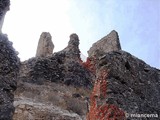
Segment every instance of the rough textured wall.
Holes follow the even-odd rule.
[[[75,61],[80,62],[80,57],[79,42],[79,38],[77,34],[74,33],[70,35],[70,39],[68,43],[68,46],[60,52],[65,53],[66,58],[66,62],[68,59],[68,63],[70,61]]]
[[[27,119],[32,116],[38,116],[42,113],[40,109],[35,109],[37,102],[39,106],[38,101],[35,101],[31,108],[35,113],[30,116],[31,112],[27,110],[30,105],[25,103],[21,107],[21,98],[18,95],[23,96],[24,100],[28,100],[24,97],[28,95],[25,94],[29,87],[31,89],[28,93],[32,100],[35,98],[34,91],[38,100],[43,96],[48,97],[48,96],[53,97],[58,96],[57,101],[65,100],[63,102],[68,100],[71,104],[69,105],[71,106],[76,103],[74,107],[80,108],[76,102],[82,98],[79,94],[74,94],[73,96],[79,97],[74,100],[76,101],[71,101],[67,94],[71,92],[66,93],[67,89],[62,92],[56,87],[59,85],[63,87],[67,85],[67,88],[71,86],[75,88],[91,88],[94,82],[94,88],[92,93],[90,97],[90,102],[89,113],[87,114],[88,119],[93,120],[102,119],[109,120],[113,118],[120,120],[126,120],[124,113],[129,115],[132,114],[157,114],[159,117],[160,110],[160,106],[159,102],[160,98],[160,70],[151,67],[141,60],[124,51],[120,50],[121,49],[119,44],[118,35],[114,30],[106,38],[110,40],[109,45],[108,44],[104,47],[103,40],[101,40],[95,44],[99,46],[90,49],[92,52],[86,62],[84,63],[80,60],[79,39],[76,34],[72,34],[66,48],[59,52],[55,53],[50,56],[46,57],[38,57],[32,58],[22,63],[19,75],[19,80],[23,84],[20,84],[19,93],[17,94],[20,99],[15,102],[20,103],[16,105],[17,110],[15,115],[15,119],[19,117],[19,115],[23,115],[27,114]],[[127,116],[127,120],[159,120],[155,117],[153,118],[143,117],[139,118],[135,117]],[[60,115],[55,116],[47,111],[50,109],[44,107],[46,114],[42,114],[44,118],[48,120],[47,115],[54,119],[54,117],[60,117]],[[107,71],[108,77],[104,77],[106,73],[104,75],[101,71]],[[52,91],[47,89],[50,87],[55,89]],[[41,90],[41,89],[37,91],[38,88],[43,88],[46,87],[48,88]],[[46,82],[50,82],[49,85],[45,85]],[[53,86],[49,86],[54,83],[57,84]],[[32,87],[33,85],[37,85],[37,87]],[[33,90],[32,95],[29,93]],[[74,119],[74,115],[70,117]],[[20,86],[24,84],[23,88]],[[52,95],[48,94],[52,92]],[[63,105],[62,103],[57,105]],[[55,108],[54,104],[52,107]],[[95,80],[96,75],[96,82]],[[35,112],[40,111],[37,113]]]
[[[15,99],[14,104],[16,108],[14,115],[14,120],[29,120],[27,119],[33,120],[37,119],[50,120],[81,120],[86,118],[87,107],[84,98],[89,95],[91,86],[92,88],[92,78],[94,75],[85,67],[80,58],[79,41],[79,37],[75,34],[71,34],[69,39],[68,46],[61,51],[53,54],[51,56],[43,57],[35,57],[21,63],[19,76],[18,81],[18,87],[15,93]]]
[[[87,120],[113,120],[111,119],[118,120],[125,120],[126,118],[125,119],[125,114],[123,110],[119,109],[119,107],[113,104],[108,103],[106,102],[107,92],[106,94],[107,86],[107,74],[108,74],[106,70],[101,70],[100,73],[100,75],[98,76],[96,81],[95,81],[93,90],[90,97],[89,111],[87,115]]]
[[[36,57],[42,57],[51,56],[53,52],[54,46],[53,41],[52,43],[52,38],[50,34],[51,33],[45,32],[43,32],[40,37],[38,44],[37,50]]]
[[[6,13],[9,9],[10,1],[8,0],[0,0],[0,119],[3,120],[11,120],[14,112],[14,108],[13,103],[14,99],[13,92],[16,88],[16,81],[17,75],[19,68],[19,58],[18,58],[16,53],[13,47],[12,48],[12,43],[9,41],[8,40],[7,35],[2,34],[2,32],[1,31],[4,19]]]
[[[13,47],[12,48],[12,44],[8,39],[6,35],[0,34],[0,119],[3,120],[11,120],[14,110],[13,103],[14,99],[13,92],[16,88],[16,81],[17,75],[19,68],[19,58],[18,58],[16,53]]]
[[[90,57],[94,55],[106,53],[112,51],[121,50],[121,46],[120,45],[118,33],[114,30],[106,36],[99,40],[97,42],[93,44],[91,48],[90,48],[88,52],[88,56]]]
[[[30,82],[35,83],[41,84],[46,80],[54,82],[63,83],[67,85],[81,86],[90,87],[93,85],[91,83],[92,79],[91,74],[82,64],[82,62],[80,58],[79,43],[79,39],[77,35],[76,34],[72,34],[71,36],[70,34],[70,39],[68,43],[68,46],[63,50],[59,52],[55,53],[51,56],[42,58],[37,57],[29,59],[29,60],[22,63],[20,72],[19,77],[21,80]]]
[[[107,88],[106,92],[107,96],[106,99],[106,103],[115,105],[122,109],[125,113],[128,113],[128,115],[135,114],[155,114],[160,117],[160,101],[159,103],[160,97],[160,70],[151,67],[141,60],[124,51],[119,50],[121,51],[115,51],[107,53],[102,56],[101,55],[97,61],[97,75],[100,74],[100,70],[104,70],[108,71],[108,79],[106,79],[107,83]],[[128,119],[149,120],[158,120],[158,118],[157,117],[153,118],[147,118],[140,117],[142,118],[131,118],[131,116],[130,115]]]

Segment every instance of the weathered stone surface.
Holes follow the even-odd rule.
[[[121,48],[119,40],[118,33],[114,30],[106,36],[99,40],[97,42],[93,44],[91,48],[89,49],[88,53],[89,57],[93,56],[94,55],[106,53],[112,51],[121,50]]]
[[[65,52],[66,58],[67,58],[69,59],[65,59],[70,61],[73,60],[79,62],[80,61],[80,57],[79,42],[79,38],[77,34],[74,33],[70,35],[70,39],[68,43],[68,46],[63,50],[61,51],[64,52]]]
[[[70,39],[67,47],[63,50],[59,52],[55,53],[51,56],[43,58],[36,57],[36,58],[29,59],[29,60],[22,63],[20,72],[19,77],[19,79],[21,79],[24,81],[26,81],[34,83],[42,84],[44,80],[45,81],[48,80],[54,82],[63,83],[67,85],[82,86],[86,87],[90,87],[92,86],[91,83],[92,79],[91,77],[91,73],[84,67],[82,65],[80,57],[79,44],[79,39],[77,35],[76,34],[72,34],[70,37]]]
[[[80,58],[79,43],[79,37],[75,34],[70,35],[70,39],[66,48],[59,52],[55,53],[50,56],[44,57],[35,57],[21,63],[20,71],[19,73],[18,88],[15,93],[15,99],[14,104],[16,108],[14,115],[14,120],[42,119],[47,120],[85,120],[86,116],[87,108],[85,100],[84,102],[84,97],[89,96],[90,90],[92,86],[92,73],[85,67],[84,67]],[[80,96],[74,96],[78,94]]]
[[[62,84],[53,82],[49,82],[45,81],[46,82],[42,85],[38,85],[36,84],[19,81],[18,83],[18,87],[15,92],[15,97],[14,101],[15,111],[13,118],[13,120],[34,120],[38,119],[49,120],[84,120],[87,111],[87,107],[85,102],[83,98],[89,95],[90,91],[88,89],[84,88],[77,88],[73,86],[69,86]],[[78,99],[74,97],[75,94],[79,95]]]
[[[8,40],[7,35],[2,34],[1,30],[3,25],[4,18],[6,13],[9,9],[10,1],[8,0],[0,0],[0,119],[3,120],[11,120],[14,112],[13,100],[14,96],[13,97],[13,92],[16,88],[16,79],[19,68],[19,60],[15,51],[12,46],[12,43],[9,41]]]
[[[44,120],[82,120],[82,119],[78,114],[73,112],[69,112],[68,110],[65,110],[59,107],[55,106],[51,104],[46,104],[39,102],[35,102],[31,100],[25,100],[27,99],[23,100],[24,99],[16,101],[15,100],[14,106],[15,104],[16,109],[13,119],[14,120],[39,120],[37,119]],[[22,105],[25,107],[23,108],[19,107]]]
[[[102,71],[100,71],[100,75],[97,78],[94,84],[94,87],[90,97],[89,110],[87,116],[87,120],[112,120],[110,119],[119,120],[126,120],[125,114],[123,110],[122,110],[117,106],[113,104],[107,103],[106,100],[107,92],[106,94],[107,87],[107,83],[106,79],[108,72],[104,70]]]
[[[151,67],[141,60],[124,51],[121,50],[118,38],[118,34],[114,31],[113,31],[105,38],[109,40],[106,42],[101,40],[94,45],[94,49],[90,49],[91,52],[88,59],[87,59],[86,63],[82,63],[80,58],[79,43],[79,39],[77,35],[73,33],[70,37],[70,40],[67,47],[61,51],[53,54],[47,57],[38,57],[32,58],[22,63],[21,65],[18,82],[19,86],[18,90],[15,93],[16,97],[15,101],[16,111],[14,117],[15,120],[20,117],[25,120],[29,119],[33,119],[42,117],[44,119],[65,119],[81,119],[85,112],[88,107],[90,111],[88,115],[90,118],[97,118],[97,111],[99,115],[98,119],[103,117],[116,118],[121,120],[125,119],[124,113],[133,114],[157,114],[159,117],[160,109],[160,70]],[[84,108],[84,98],[88,96],[83,94],[88,94],[87,90],[90,90],[92,87],[95,80],[96,80],[94,89],[89,101],[91,106]],[[134,118],[128,117],[127,120],[158,120],[158,118]],[[66,109],[65,105],[69,106],[67,110],[71,110],[75,113],[78,114],[77,118],[73,117],[71,111],[66,116]],[[60,111],[57,115],[56,112],[49,113],[54,109],[55,111],[57,106],[60,107],[61,105]],[[71,86],[76,90],[69,90]],[[85,90],[86,92],[81,93],[80,90]],[[102,71],[106,71],[104,75]],[[27,101],[23,104],[22,101]],[[81,104],[83,106],[77,106]],[[109,111],[107,113],[104,111]],[[63,115],[60,113],[64,113]]]
[[[121,51],[115,51],[107,53],[100,57],[97,61],[97,75],[98,75],[100,71],[104,70],[108,71],[107,86],[107,93],[106,102],[109,104],[113,104],[117,106],[127,113],[130,114],[156,114],[160,117],[160,101],[159,103],[160,97],[160,70],[151,67],[141,60],[124,51],[119,50]],[[158,118],[137,118],[140,120],[158,120]],[[127,118],[130,119],[134,119],[132,118]]]
[[[10,0],[0,0],[0,33],[2,33],[1,30],[3,25],[4,19],[6,13],[9,9],[10,4]]]
[[[8,39],[6,35],[0,34],[0,119],[3,120],[10,120],[12,119],[13,111],[14,113],[13,101],[14,95],[13,97],[13,92],[16,88],[16,80],[19,68],[19,58],[18,58],[16,53],[13,47],[12,48],[12,44]]]
[[[53,52],[54,46],[53,41],[52,43],[52,38],[50,34],[51,33],[45,32],[43,32],[40,37],[38,44],[37,50],[36,57],[42,57],[51,56]]]

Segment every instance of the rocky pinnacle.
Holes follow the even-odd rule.
[[[46,32],[43,32],[40,37],[38,44],[37,50],[36,57],[44,57],[52,55],[54,47],[54,45],[52,41],[52,35],[51,37],[50,33]]]

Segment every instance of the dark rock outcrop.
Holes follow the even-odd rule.
[[[94,56],[98,55],[108,52],[112,51],[121,50],[121,46],[120,45],[118,33],[114,30],[106,36],[99,40],[95,43],[93,44],[91,48],[90,48],[88,52],[88,56],[90,57],[94,55],[96,55]]]
[[[54,47],[54,45],[52,41],[52,37],[51,37],[50,33],[46,32],[43,32],[40,37],[38,44],[37,49],[36,57],[46,57],[52,55]]]
[[[86,63],[82,63],[80,56],[79,43],[78,35],[74,34],[70,35],[70,39],[66,48],[59,52],[52,54],[54,46],[51,40],[51,35],[48,33],[42,33],[38,45],[36,57],[30,59],[21,63],[21,64],[16,52],[12,46],[12,44],[8,39],[6,35],[2,34],[1,30],[3,25],[4,18],[6,13],[9,10],[10,0],[0,0],[0,120],[11,120],[13,119],[18,120],[37,119],[72,120],[80,120],[85,119],[86,112],[88,112],[88,120],[95,119],[112,119],[124,120],[125,118],[128,120],[159,120],[160,114],[160,70],[159,70],[148,65],[143,61],[122,50],[120,44],[118,34],[116,31],[112,31],[110,34],[93,44],[93,45],[88,52],[89,56]],[[96,81],[90,99],[87,97],[93,85],[94,80]],[[85,106],[84,98],[87,98],[88,106]],[[13,92],[17,89],[17,81],[18,83],[18,88],[14,96]],[[142,114],[149,114],[144,116],[138,116]],[[131,116],[131,114],[135,114],[135,116]],[[151,118],[147,115],[152,115]],[[20,72],[18,71],[20,66]],[[16,107],[16,112],[14,107],[14,106]],[[125,116],[126,112],[127,116]]]
[[[59,52],[52,54],[52,56],[46,57],[44,58],[40,57],[36,57],[22,63],[20,73],[19,79],[24,80],[22,81],[30,82],[34,83],[41,84],[46,80],[54,82],[63,83],[67,85],[73,85],[78,87],[79,86],[91,87],[91,80],[92,82],[91,74],[86,68],[82,66],[82,63],[80,58],[79,43],[79,39],[77,35],[76,34],[72,34],[70,37],[70,39],[67,47],[63,50]]]
[[[43,102],[49,98],[53,101],[54,96],[58,96],[57,100],[65,104],[69,103],[69,108],[71,105],[75,111],[79,111],[78,107],[72,106],[77,100],[81,100],[76,104],[78,105],[81,101],[85,105],[83,100],[85,96],[79,92],[77,92],[81,90],[85,88],[85,90],[90,90],[93,86],[94,81],[96,80],[93,92],[94,94],[91,95],[90,104],[88,102],[89,113],[89,118],[94,118],[95,114],[98,112],[100,116],[113,118],[124,119],[127,117],[127,120],[137,119],[140,120],[154,120],[159,119],[155,117],[151,118],[146,117],[136,118],[138,117],[131,118],[131,116],[125,116],[125,113],[129,113],[126,115],[137,114],[153,114],[159,116],[160,110],[160,87],[160,70],[151,67],[141,60],[124,51],[122,51],[120,45],[118,35],[114,30],[108,36],[94,44],[92,48],[89,51],[89,57],[86,62],[87,63],[82,63],[80,56],[79,43],[79,39],[77,35],[73,33],[70,37],[70,40],[67,47],[61,51],[46,57],[38,57],[32,58],[24,62],[22,62],[19,75],[19,86],[23,85],[23,87],[18,88],[16,95],[18,99],[20,94],[25,100],[26,93],[32,96],[31,100],[38,100],[38,98],[42,98],[44,95]],[[23,110],[18,107],[22,104],[17,99],[17,112],[15,116],[15,120],[23,112],[22,117],[26,114],[26,110],[28,115],[26,119],[30,117],[30,116],[35,116],[41,114],[41,110],[36,108],[38,106],[31,105],[34,112],[34,115],[27,111],[27,109]],[[76,92],[67,92],[68,85],[66,89],[66,84],[79,90]],[[29,94],[33,90],[38,95],[34,98],[34,94]],[[46,87],[46,89],[41,91],[41,86]],[[48,113],[52,117],[51,113],[47,112],[44,116],[45,118]],[[55,93],[52,99],[51,93]],[[74,119],[74,117],[70,115],[70,119]],[[74,98],[74,102],[69,100]],[[91,108],[96,108],[96,112]],[[54,103],[51,107],[55,108]],[[54,87],[50,84],[55,84]],[[66,90],[61,89],[59,88],[65,88]],[[25,103],[25,106],[28,106],[27,103]],[[83,106],[82,109],[86,110]],[[54,88],[54,91],[50,90]],[[27,93],[25,89],[28,89]],[[18,110],[22,110],[19,113]],[[39,113],[36,113],[38,109]],[[75,113],[81,113],[80,111]],[[32,89],[29,91],[28,88]],[[48,111],[49,109],[44,108]],[[34,85],[37,87],[32,87]],[[80,114],[77,115],[81,116]]]
[[[106,103],[111,104],[113,104],[117,106],[130,115],[131,114],[155,114],[160,117],[160,101],[159,103],[160,97],[160,70],[151,67],[141,60],[124,51],[119,50],[121,51],[113,51],[108,53],[104,53],[102,57],[101,55],[97,61],[97,75],[98,75],[100,71],[104,70],[108,71],[107,86],[107,91]],[[158,120],[158,118],[142,118],[141,116],[140,120]],[[128,119],[135,119],[130,117],[129,117]]]
[[[18,88],[15,93],[15,98],[14,105],[16,108],[13,119],[18,120],[25,119],[23,120],[32,119],[42,119],[46,120],[50,119],[57,120],[80,120],[84,119],[85,120],[85,116],[87,111],[87,107],[83,97],[89,96],[89,92],[92,85],[92,73],[84,66],[80,58],[79,41],[79,37],[75,34],[70,35],[70,39],[66,48],[59,52],[55,53],[50,56],[44,57],[35,57],[21,63],[21,65],[18,80]]]
[[[8,0],[0,0],[0,120],[11,120],[14,112],[14,108],[13,103],[14,99],[13,92],[16,88],[16,80],[19,68],[19,59],[16,52],[12,46],[12,43],[9,41],[8,40],[7,35],[2,34],[1,30],[3,25],[4,18],[6,13],[9,9],[10,1]]]
[[[14,99],[13,92],[16,88],[16,80],[19,68],[19,58],[17,56],[16,52],[12,46],[12,44],[8,39],[6,35],[0,34],[0,119],[3,120],[11,120],[12,118],[13,112],[14,114],[13,99]]]

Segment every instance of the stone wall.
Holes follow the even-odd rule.
[[[107,76],[108,72],[104,70],[102,70],[101,72],[100,70],[100,75],[98,76],[96,81],[95,81],[93,90],[90,97],[89,111],[87,115],[87,120],[109,120],[113,119],[118,120],[124,120],[126,119],[125,114],[123,110],[119,109],[119,107],[113,104],[106,103],[106,99],[107,95],[106,90],[107,92]]]
[[[38,57],[32,58],[22,63],[19,76],[19,81],[25,84],[31,84],[28,86],[36,85],[41,87],[43,85],[47,82],[56,83],[56,86],[61,85],[64,87],[64,85],[71,86],[75,88],[84,88],[91,89],[94,84],[93,92],[90,97],[90,106],[89,111],[87,115],[88,119],[102,119],[107,118],[106,120],[111,118],[124,119],[133,119],[130,117],[124,115],[126,114],[137,114],[135,113],[144,114],[157,114],[159,117],[160,110],[160,106],[159,101],[160,97],[160,88],[159,90],[160,82],[160,70],[151,67],[141,60],[122,50],[118,46],[118,41],[116,47],[112,47],[105,49],[102,44],[97,44],[98,46],[91,52],[93,53],[84,64],[80,58],[79,42],[79,38],[76,34],[72,34],[66,48],[47,57]],[[143,120],[152,120],[152,118],[146,118]],[[17,110],[22,109],[17,106]],[[153,118],[153,120],[158,120],[158,118]],[[114,30],[112,34],[116,34]],[[112,35],[108,38],[112,39]],[[98,48],[102,48],[97,52]],[[107,71],[103,75],[103,71]],[[44,113],[42,117],[46,117]],[[61,93],[57,92],[58,96]],[[29,117],[29,112],[26,112]],[[33,116],[39,115],[38,113]],[[107,77],[103,77],[107,74]],[[113,36],[114,40],[117,41]],[[41,97],[40,95],[36,97]],[[69,100],[68,98],[65,100]],[[33,110],[36,108],[32,108]],[[75,100],[78,101],[78,99]],[[59,117],[59,115],[56,116]]]
[[[44,57],[51,56],[53,52],[54,46],[53,42],[52,41],[52,35],[51,37],[50,33],[46,32],[43,32],[40,37],[37,48],[36,57]]]
[[[108,71],[108,78],[106,78],[107,83],[106,98],[106,103],[109,104],[117,106],[121,109],[127,114],[129,115],[134,114],[154,114],[158,117],[150,118],[145,118],[141,117],[140,119],[135,117],[135,118],[130,117],[132,116],[127,116],[128,118],[127,119],[151,120],[159,120],[158,116],[160,116],[160,102],[159,104],[160,96],[160,88],[159,90],[160,82],[160,70],[159,70],[148,65],[143,61],[122,50],[118,50],[120,51],[114,51],[104,54],[97,59],[97,72],[96,76],[100,74],[102,70],[104,70]]]
[[[91,88],[92,84],[91,84],[93,75],[91,75],[92,73],[83,66],[82,63],[80,56],[79,43],[79,39],[77,35],[76,34],[72,34],[71,36],[70,34],[70,39],[66,48],[61,51],[55,53],[50,56],[46,57],[38,57],[32,58],[28,60],[23,62],[21,65],[20,73],[19,75],[19,79],[23,80],[23,81],[35,83],[39,84],[43,84],[44,81],[48,81],[60,83],[63,83],[67,85],[70,85],[82,87],[82,86],[85,87]]]
[[[93,44],[91,48],[90,48],[88,52],[88,56],[90,57],[94,55],[95,55],[99,54],[98,55],[112,51],[121,50],[121,46],[120,45],[118,33],[114,30],[106,36],[99,40],[95,43]]]

